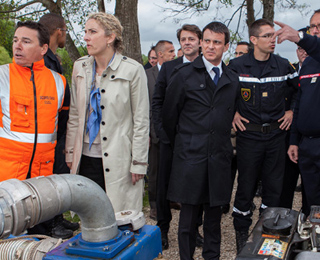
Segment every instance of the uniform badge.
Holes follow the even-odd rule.
[[[251,89],[243,88],[241,88],[241,95],[244,101],[246,101],[250,100],[251,96]]]
[[[315,83],[317,81],[317,77],[313,77],[311,81],[311,83]]]
[[[262,95],[262,97],[268,97],[268,92],[263,92]]]

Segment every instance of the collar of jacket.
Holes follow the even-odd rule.
[[[243,61],[244,66],[249,67],[256,67],[256,60],[254,57],[254,52],[255,51],[251,50],[248,55],[245,55],[243,56],[244,62]],[[275,55],[271,53],[269,58],[268,63],[267,63],[263,73],[264,74],[277,68],[277,63],[274,56],[276,56]]]
[[[54,54],[50,48],[48,48],[48,50],[44,58],[45,60],[45,64],[46,66],[46,62],[47,60],[47,63],[49,58],[49,62],[52,63],[56,64],[55,69],[51,68],[53,65],[47,67],[52,69],[54,70],[58,69],[58,73],[62,74],[62,67],[58,59],[55,54]]]
[[[219,83],[217,89],[217,90],[224,86],[224,85],[232,83],[231,82],[230,75],[229,75],[227,66],[225,65],[223,61],[222,62],[222,72],[223,72],[220,78]],[[202,58],[202,54],[196,58],[192,64],[196,69],[198,69],[206,71],[206,68],[203,62]]]
[[[127,57],[126,57],[121,54],[117,52],[116,51],[114,58],[109,67],[111,70],[116,71],[120,64],[122,60],[127,60]],[[89,67],[91,70],[94,60],[94,56],[88,56],[87,55],[88,59],[82,63],[82,67]]]
[[[42,60],[33,63],[32,68],[34,71],[38,70],[42,70],[47,67],[45,67],[44,59],[40,59]],[[30,67],[21,66],[15,63],[15,61],[13,57],[12,62],[16,68],[17,67],[20,70],[30,71]]]

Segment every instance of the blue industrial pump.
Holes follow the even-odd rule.
[[[106,194],[97,184],[86,178],[78,175],[63,174],[44,177],[38,177],[22,181],[11,179],[0,183],[0,238],[8,238],[12,234],[17,237],[0,241],[0,260],[18,259],[47,260],[66,260],[77,259],[81,260],[102,259],[141,260],[152,260],[158,257],[162,252],[160,229],[156,226],[146,225],[143,213],[130,210],[114,213],[112,205]],[[68,210],[76,212],[81,220],[81,233],[61,244],[59,239],[48,238],[37,241],[29,240],[29,236],[21,235],[25,230]]]

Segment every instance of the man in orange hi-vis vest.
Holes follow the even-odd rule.
[[[53,171],[54,155],[54,149],[56,144],[58,111],[62,107],[66,82],[65,78],[61,75],[45,67],[43,56],[47,53],[50,36],[46,28],[42,25],[38,23],[30,21],[18,22],[13,39],[13,63],[0,66],[0,161],[0,182],[14,177],[21,180],[38,176],[44,176],[51,175]]]

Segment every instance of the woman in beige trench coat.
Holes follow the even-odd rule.
[[[142,204],[144,183],[143,178],[147,171],[149,132],[149,105],[146,75],[142,66],[137,62],[120,54],[122,50],[122,27],[117,18],[110,14],[102,13],[97,13],[89,16],[85,26],[85,39],[89,55],[78,59],[74,65],[72,78],[71,101],[66,141],[66,161],[72,173],[83,175],[97,182],[107,193],[116,212],[124,210],[142,210]]]

